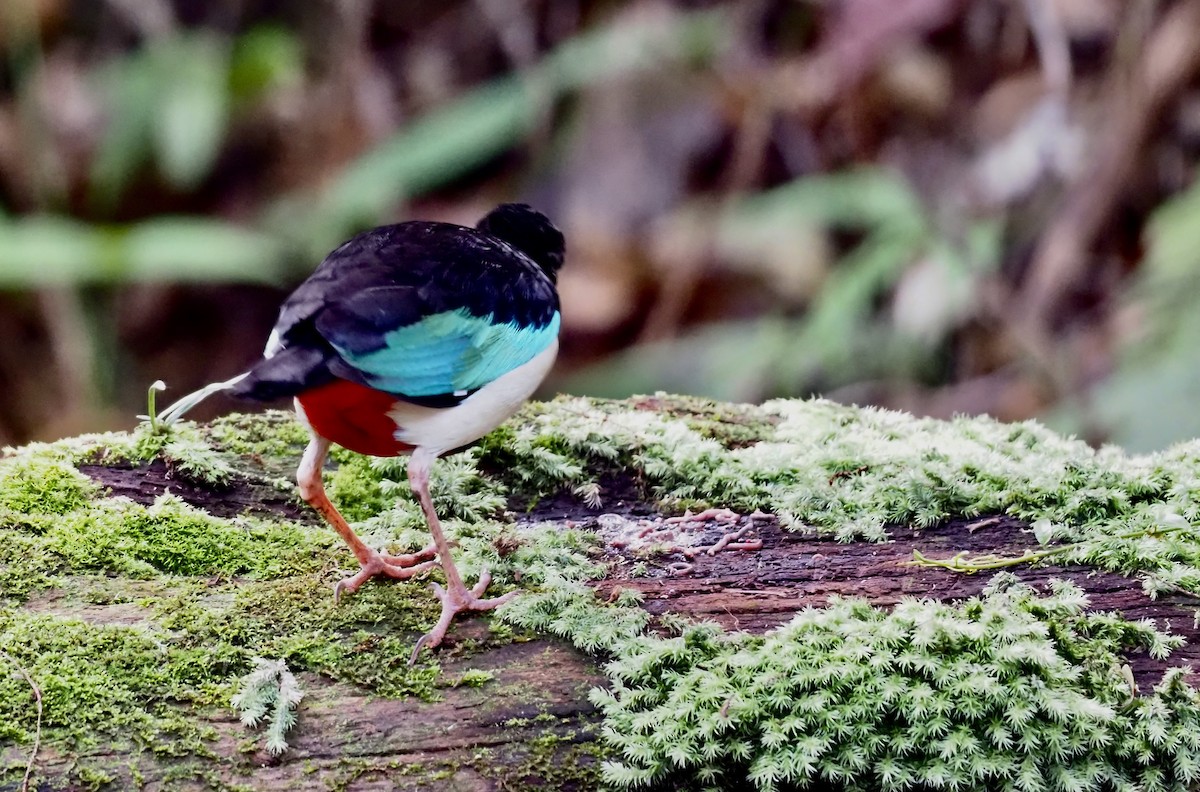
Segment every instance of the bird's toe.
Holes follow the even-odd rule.
[[[439,566],[437,560],[431,560],[404,566],[391,564],[384,556],[375,555],[366,563],[362,565],[358,573],[338,581],[334,586],[334,595],[335,603],[339,602],[342,595],[356,592],[367,580],[380,575],[396,579],[406,579]]]
[[[442,587],[438,582],[431,585],[434,594],[442,604],[442,610],[438,621],[432,630],[424,635],[417,641],[410,659],[410,665],[415,663],[421,649],[437,647],[442,642],[455,616],[466,611],[485,611],[494,609],[510,601],[518,595],[519,591],[512,591],[498,597],[486,598],[481,597],[492,580],[490,574],[485,569],[476,585],[469,590],[463,585]]]
[[[437,546],[431,543],[430,545],[414,553],[394,555],[390,554],[381,554],[382,560],[389,565],[402,568],[416,566],[424,562],[432,560],[437,557]]]

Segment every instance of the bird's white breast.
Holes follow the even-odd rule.
[[[557,353],[558,343],[556,338],[549,347],[528,362],[508,372],[474,392],[459,404],[450,408],[433,408],[398,401],[389,414],[398,427],[394,436],[401,442],[428,449],[439,454],[470,444],[490,431],[516,412],[532,394],[551,368]]]

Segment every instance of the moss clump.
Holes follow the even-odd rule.
[[[436,510],[441,518],[460,520],[467,523],[482,523],[502,517],[506,504],[507,488],[487,476],[479,469],[476,449],[468,450],[439,461],[432,470],[430,488]],[[370,465],[373,476],[379,478],[381,495],[388,509],[400,503],[416,504],[407,480],[407,458],[371,458]]]
[[[56,581],[55,573],[60,569],[62,561],[48,550],[45,541],[37,537],[26,535],[15,530],[0,527],[0,605],[7,601],[21,602],[32,592],[51,587]]]
[[[132,577],[149,577],[161,572],[176,575],[251,574],[263,578],[311,568],[311,550],[329,544],[329,535],[283,523],[242,518],[228,520],[216,518],[166,493],[148,507],[123,498],[111,498],[57,519],[47,535],[50,548],[77,570],[108,570]]]
[[[1063,791],[1099,788],[1185,790],[1200,778],[1200,695],[1184,681],[1184,671],[1173,669],[1149,697],[1135,698],[1121,669],[1121,652],[1144,648],[1159,656],[1180,643],[1143,624],[1132,624],[1110,615],[1083,613],[1085,599],[1077,588],[1061,584],[1046,598],[1003,575],[983,595],[956,606],[916,600],[904,601],[889,613],[859,601],[834,599],[827,609],[807,609],[787,625],[763,637],[724,634],[713,626],[693,626],[673,640],[647,638],[628,643],[608,669],[614,687],[592,695],[606,717],[605,735],[621,759],[605,764],[605,778],[622,787],[669,781],[716,789],[749,781],[755,790],[770,790],[828,784],[849,790],[997,789]]]
[[[50,741],[64,740],[75,748],[98,744],[101,739],[131,740],[159,752],[200,750],[207,732],[179,712],[177,704],[197,701],[197,690],[221,680],[221,668],[200,663],[176,664],[168,637],[138,628],[88,624],[82,621],[11,611],[0,611],[0,646],[37,681],[43,696],[45,737]],[[0,740],[31,741],[37,719],[32,690],[22,677],[7,670],[0,674]]]
[[[269,410],[261,413],[232,413],[216,419],[200,428],[204,437],[218,450],[266,464],[283,460],[292,460],[293,467],[309,441],[308,431],[297,421],[293,413],[280,410]]]
[[[177,635],[176,645],[206,658],[206,662],[223,664],[230,672],[244,673],[254,656],[283,660],[293,671],[311,671],[369,688],[381,695],[435,697],[439,667],[427,654],[423,663],[410,667],[407,662],[415,638],[434,624],[438,615],[437,604],[424,584],[417,582],[397,582],[366,587],[340,603],[333,603],[330,578],[307,575],[239,586],[225,607],[191,594],[159,601],[155,606],[160,624]]]
[[[326,487],[331,499],[346,519],[352,522],[361,521],[376,515],[390,506],[393,501],[385,497],[382,484],[383,475],[382,471],[373,470],[370,458],[345,452],[333,454],[337,466],[332,475],[326,477]]]
[[[0,460],[0,601],[22,601],[33,591],[50,587],[55,581],[54,573],[62,567],[62,560],[49,549],[47,541],[39,536],[57,524],[62,515],[83,511],[100,489],[59,453],[34,454],[21,452]]]
[[[661,617],[658,628],[679,630],[678,638],[647,634],[649,618],[631,594],[602,605],[583,581],[592,573],[581,546],[558,548],[559,558],[541,570],[541,590],[516,600],[501,611],[502,618],[524,628],[559,634],[580,648],[613,658],[605,670],[612,687],[591,693],[605,717],[603,735],[615,758],[605,764],[604,777],[612,786],[725,789],[748,783],[756,791],[824,785],[850,790],[1006,789],[1064,792],[1112,782],[1114,789],[1187,791],[1200,777],[1200,694],[1186,682],[1186,669],[1171,669],[1150,696],[1137,697],[1122,669],[1126,652],[1147,651],[1160,658],[1182,642],[1145,624],[1085,611],[1086,598],[1072,585],[1059,584],[1044,598],[1006,573],[997,576],[984,595],[957,605],[909,599],[890,611],[855,600],[834,600],[827,609],[806,609],[789,624],[762,637]]]
[[[13,525],[42,526],[46,522],[38,518],[55,515],[62,515],[83,507],[98,492],[99,487],[86,476],[79,472],[70,461],[51,454],[21,454],[5,459],[0,457],[0,528]]]
[[[700,436],[719,441],[728,448],[739,448],[770,439],[774,433],[779,418],[755,405],[727,403],[693,396],[660,394],[650,397],[636,397],[630,401],[635,409],[658,412],[683,421]]]
[[[484,776],[496,780],[502,789],[515,791],[553,789],[592,789],[601,786],[601,763],[607,752],[605,744],[594,739],[595,724],[584,723],[563,733],[552,730],[531,739],[514,751],[500,763],[492,761],[482,763],[478,768]]]

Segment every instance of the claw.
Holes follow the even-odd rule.
[[[484,611],[494,609],[512,600],[519,592],[513,591],[494,598],[481,598],[491,581],[490,573],[486,570],[481,573],[479,581],[469,590],[460,584],[456,587],[452,585],[445,588],[436,583],[432,584],[432,589],[435,595],[442,603],[442,611],[438,621],[432,630],[424,635],[416,642],[410,660],[410,665],[414,665],[422,649],[427,646],[432,649],[442,642],[454,617],[459,613],[466,611]]]

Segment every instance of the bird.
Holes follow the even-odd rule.
[[[267,402],[290,397],[310,437],[296,472],[300,495],[343,539],[357,558],[360,570],[334,584],[335,601],[377,576],[404,580],[440,565],[447,585],[432,584],[442,612],[434,628],[418,640],[412,655],[441,644],[456,614],[495,609],[516,594],[485,598],[491,575],[485,569],[469,588],[457,568],[430,495],[429,475],[436,458],[470,446],[515,413],[545,378],[556,358],[561,317],[556,282],[566,254],[563,234],[546,216],[525,204],[508,203],[491,210],[473,228],[445,222],[413,221],[381,226],[356,235],[332,251],[283,303],[261,358],[241,375],[196,390],[163,411],[159,421],[169,425],[209,395],[222,391],[238,399]],[[364,543],[329,499],[322,482],[324,462],[333,443],[357,453],[382,457],[408,456],[407,476],[427,523],[433,543],[413,554],[383,554]]]

